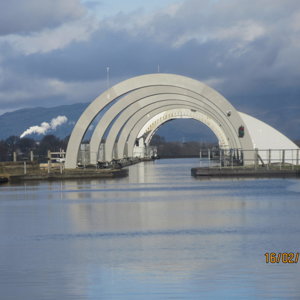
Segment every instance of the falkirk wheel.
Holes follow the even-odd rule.
[[[191,118],[203,123],[209,127],[217,137],[220,149],[238,149],[243,151],[244,161],[252,164],[254,157],[253,150],[257,148],[262,149],[294,149],[298,148],[292,141],[272,127],[261,121],[246,114],[239,112],[218,92],[201,82],[184,76],[169,74],[149,74],[132,78],[119,83],[107,90],[90,103],[77,122],[70,137],[66,153],[65,168],[69,169],[77,167],[79,161],[84,160],[86,164],[95,164],[99,161],[105,161],[109,162],[115,159],[129,158],[144,155],[144,150],[150,143],[151,139],[159,127],[169,120],[180,118]],[[89,144],[82,144],[86,132],[92,128],[93,132]],[[90,125],[96,120],[99,122],[94,127]]]

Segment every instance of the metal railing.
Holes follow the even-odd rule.
[[[250,167],[257,168],[261,167],[272,168],[280,168],[278,169],[287,168],[293,168],[300,165],[300,148],[296,149],[256,149],[252,150],[232,149],[201,149],[199,153],[200,159],[200,165],[210,167],[217,167],[222,168],[227,167]]]

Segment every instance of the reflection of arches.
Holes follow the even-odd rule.
[[[77,164],[77,159],[80,145],[86,131],[99,112],[102,112],[109,104],[113,104],[104,114],[96,127],[91,140],[90,147],[91,164],[96,162],[101,140],[104,135],[107,128],[119,120],[119,116],[124,116],[123,112],[127,111],[129,116],[133,118],[145,107],[150,104],[161,101],[166,94],[173,95],[170,101],[180,101],[184,107],[188,97],[188,101],[196,101],[198,110],[208,115],[217,123],[222,127],[229,143],[236,148],[247,149],[253,149],[253,145],[246,125],[236,110],[224,97],[214,90],[202,83],[193,79],[182,76],[170,74],[150,74],[129,79],[118,84],[106,91],[94,100],[86,109],[76,124],[71,135],[68,146],[66,156],[65,168],[75,168]],[[238,138],[237,131],[242,124],[245,128],[245,134],[244,138]],[[123,139],[122,133],[127,125],[127,121],[123,123],[123,128],[118,140]],[[110,130],[106,139],[113,143],[113,138],[110,139]],[[111,158],[110,154],[106,154],[105,161]],[[106,149],[111,146],[107,143]],[[132,149],[128,149],[130,154]]]

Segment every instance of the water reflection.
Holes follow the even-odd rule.
[[[300,238],[299,215],[300,211],[299,192],[299,181],[294,179],[226,180],[196,180],[190,176],[190,168],[198,164],[198,160],[162,160],[154,163],[144,163],[130,167],[129,178],[81,181],[49,182],[1,187],[0,202],[0,289],[4,299],[163,299],[174,298],[185,299],[214,298],[218,299],[247,298],[275,298],[279,299],[298,298],[300,291],[298,285],[299,265],[265,264],[264,252],[299,251]]]

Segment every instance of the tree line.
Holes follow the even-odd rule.
[[[188,157],[199,157],[199,153],[200,149],[210,149],[219,147],[217,142],[199,142],[195,141],[181,142],[177,141],[169,142],[165,140],[165,138],[155,134],[151,141],[150,146],[156,146],[159,157],[164,158]]]
[[[37,141],[31,138],[26,138],[28,137],[21,138],[17,136],[11,136],[4,140],[0,140],[0,161],[13,161],[13,153],[16,152],[19,161],[29,159],[31,150],[34,154],[34,159],[40,162],[44,162],[47,161],[47,157],[48,149],[55,152],[61,149],[66,150],[67,145],[69,136],[63,139],[61,139],[53,135],[45,135],[41,140]]]

